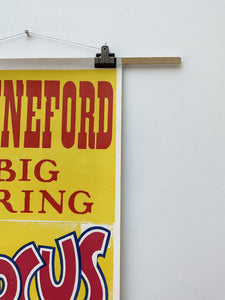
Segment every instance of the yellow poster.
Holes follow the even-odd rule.
[[[0,249],[0,299],[10,300],[21,299],[38,299],[53,300],[85,299],[96,300],[119,299],[120,185],[120,124],[121,102],[119,81],[121,76],[117,69],[84,69],[82,70],[0,70],[0,234],[1,238]]]

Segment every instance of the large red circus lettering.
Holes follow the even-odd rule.
[[[59,281],[57,282],[54,270],[54,265],[55,249],[50,247],[44,247],[42,246],[39,248],[41,256],[42,256],[45,262],[45,266],[37,273],[37,289],[41,300],[50,299],[62,299],[66,300],[75,299],[79,290],[80,282],[80,272],[81,274],[79,255],[79,247],[75,233],[73,233],[61,238],[56,240],[60,256],[61,268],[61,273]]]
[[[0,299],[7,300],[30,300],[30,287],[32,279],[36,277],[36,287],[40,300],[47,300],[51,299],[58,300],[64,299],[65,300],[76,299],[79,294],[82,279],[85,287],[85,299],[92,300],[108,300],[108,292],[107,281],[98,262],[98,257],[105,258],[110,237],[110,231],[103,227],[92,227],[83,232],[79,239],[77,239],[76,233],[72,232],[55,240],[60,258],[60,277],[57,281],[55,271],[55,248],[46,246],[37,247],[34,242],[30,242],[19,249],[16,253],[13,258],[4,255],[0,255]]]

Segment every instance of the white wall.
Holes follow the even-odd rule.
[[[225,33],[225,0],[174,0],[142,1],[126,0],[105,1],[43,0],[36,1],[20,0],[0,0],[0,37],[22,32],[26,29],[39,33],[97,46],[107,43],[117,56],[182,56],[183,62],[182,67],[158,67],[128,68],[124,70],[123,87],[123,134],[122,231],[121,300],[213,300],[221,300],[225,298],[225,110]],[[23,57],[88,57],[96,55],[94,51],[34,37],[29,38],[25,36],[0,43],[0,58]]]

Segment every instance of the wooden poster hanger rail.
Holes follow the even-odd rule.
[[[122,64],[123,66],[136,65],[158,65],[173,64],[171,65],[177,64],[181,64],[181,57],[123,57],[122,60]],[[116,68],[116,58],[114,53],[110,53],[109,51],[109,47],[107,45],[103,45],[101,49],[101,53],[97,53],[96,55],[95,62],[95,67],[98,68]]]
[[[162,64],[160,65],[167,64],[181,64],[181,57],[125,57],[123,58],[122,59],[122,65],[126,66],[127,65],[149,65]]]

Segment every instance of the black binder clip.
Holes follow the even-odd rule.
[[[116,58],[114,53],[109,53],[109,47],[106,45],[105,45],[101,47],[101,53],[97,53],[96,55],[95,62],[95,68],[116,68]]]

